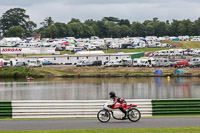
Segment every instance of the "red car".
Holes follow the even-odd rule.
[[[177,61],[175,65],[174,63],[174,67],[188,67],[189,66],[189,62],[187,61]]]

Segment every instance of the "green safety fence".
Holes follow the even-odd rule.
[[[0,119],[5,118],[12,118],[12,108],[11,101],[0,101]]]
[[[131,55],[131,59],[137,58],[144,57],[144,53],[136,53],[138,54],[133,54]]]
[[[200,113],[200,99],[181,99],[176,100],[172,99],[174,100],[152,100],[152,116],[156,116],[169,115],[199,115]]]

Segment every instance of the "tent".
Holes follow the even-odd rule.
[[[162,74],[163,73],[162,70],[157,70],[153,73],[156,74]]]
[[[175,74],[180,74],[187,73],[187,71],[183,69],[177,69],[175,72]]]

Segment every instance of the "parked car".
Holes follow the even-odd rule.
[[[28,65],[24,62],[17,62],[15,66],[18,67],[26,67]]]
[[[113,67],[116,67],[123,66],[123,63],[121,59],[114,61],[112,64]]]
[[[174,65],[174,67],[185,67],[189,66],[189,62],[187,61],[177,61]]]
[[[112,66],[114,62],[112,61],[107,62],[104,66],[107,67],[112,67]]]
[[[47,61],[43,61],[42,64],[43,65],[51,65],[52,63],[52,62],[45,60]]]
[[[88,66],[101,66],[102,65],[102,61],[100,60],[95,60],[97,61],[93,61],[88,64]]]

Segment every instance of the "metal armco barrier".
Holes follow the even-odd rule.
[[[108,100],[42,100],[36,101],[30,100],[32,101],[12,101],[12,118],[69,118],[88,117],[96,117],[97,113],[101,108],[102,110],[103,104]],[[152,116],[152,111],[151,100],[137,99],[139,100],[126,100],[128,104],[129,103],[137,104],[139,106],[137,107],[141,112],[142,117],[147,116]]]
[[[67,118],[90,117],[96,117],[97,113],[101,108],[102,110],[103,104],[108,100],[28,100],[28,101],[21,100],[19,101],[0,101],[0,119],[7,118]],[[154,116],[175,115],[199,115],[200,113],[200,99],[175,99],[167,100],[169,99],[162,100],[140,99],[129,99],[128,98],[127,103],[131,104],[137,104],[138,108],[141,112],[142,117],[147,116]]]
[[[195,115],[200,114],[200,99],[179,99],[175,100],[174,99],[170,100],[152,100],[152,115],[155,116],[172,115]]]
[[[0,101],[0,119],[3,118],[12,118],[12,112],[11,101]]]

